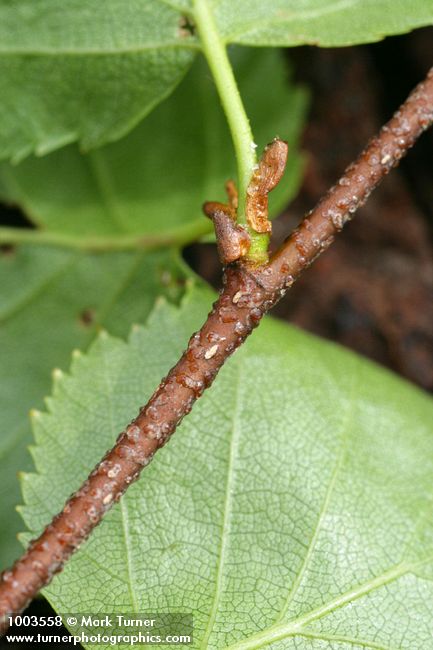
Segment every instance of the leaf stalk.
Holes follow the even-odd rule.
[[[194,0],[193,16],[201,42],[202,50],[210,69],[226,116],[234,146],[238,170],[238,180],[239,202],[237,214],[237,222],[246,226],[246,201],[247,189],[257,163],[256,148],[251,128],[239,91],[225,45],[220,36],[208,0]],[[248,231],[251,238],[251,247],[245,258],[256,264],[262,264],[267,262],[268,258],[269,235],[257,232],[248,226]]]

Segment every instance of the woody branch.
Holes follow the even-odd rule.
[[[394,116],[370,142],[355,162],[350,165],[337,183],[302,222],[267,264],[255,267],[241,259],[246,243],[241,232],[235,252],[231,243],[234,228],[220,227],[224,217],[231,219],[230,209],[219,207],[219,248],[223,255],[239,257],[225,268],[221,293],[201,329],[191,337],[187,349],[137,416],[119,436],[114,446],[97,465],[83,485],[69,499],[60,513],[55,516],[38,538],[32,541],[24,554],[10,569],[3,572],[0,582],[0,630],[6,631],[7,618],[23,610],[33,597],[47,584],[101,520],[107,510],[115,503],[151,460],[157,450],[165,444],[196,400],[211,383],[226,360],[259,323],[261,318],[282,296],[304,269],[331,244],[335,236],[383,178],[399,161],[420,135],[433,121],[433,67],[423,82],[418,85]],[[274,173],[273,180],[278,176],[284,149],[279,140],[270,153],[280,152],[278,159],[269,164]],[[214,209],[207,204],[208,213],[214,214]],[[263,194],[258,197],[260,206],[265,198]],[[273,185],[271,177],[267,190]]]

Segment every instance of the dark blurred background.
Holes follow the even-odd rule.
[[[433,215],[433,133],[430,129],[420,140],[399,167],[390,174],[331,247],[303,276],[274,310],[273,314],[321,336],[338,342],[386,366],[427,390],[433,390],[433,258],[432,237]],[[306,167],[303,185],[297,198],[274,223],[275,244],[279,243],[297,224],[304,213],[311,209],[365,145],[367,141],[391,115],[433,64],[433,28],[425,28],[408,35],[389,38],[374,45],[328,50],[309,47],[294,48],[288,54],[295,65],[296,80],[307,85],[311,93],[311,106],[302,146],[306,156]],[[214,286],[218,286],[220,279],[219,263],[213,245],[192,245],[185,250],[185,258],[194,269]]]

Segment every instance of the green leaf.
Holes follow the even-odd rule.
[[[0,301],[0,410],[1,414],[0,453],[0,566],[5,567],[19,554],[20,548],[15,535],[23,526],[14,509],[20,500],[17,471],[30,467],[30,460],[27,450],[31,437],[27,414],[31,407],[41,407],[50,386],[50,373],[53,367],[68,367],[73,348],[87,348],[101,326],[108,327],[119,336],[125,335],[130,328],[131,323],[145,320],[157,295],[162,293],[176,301],[182,293],[182,284],[185,274],[174,253],[115,253],[100,255],[92,255],[49,248],[21,247],[11,254],[0,255],[0,275],[2,282]]]
[[[139,482],[134,484],[44,593],[58,612],[194,612],[194,647],[243,649],[265,647],[309,650],[330,649],[422,650],[431,644],[433,577],[432,473],[433,469],[432,400],[419,390],[355,355],[269,318],[246,344],[226,365],[210,390],[202,397],[168,446],[160,451]],[[73,361],[70,374],[56,379],[47,412],[35,419],[36,446],[31,450],[38,473],[23,476],[24,519],[32,534],[37,534],[81,482],[179,356],[191,332],[201,324],[209,308],[210,293],[196,290],[185,299],[180,310],[160,304],[145,327],[134,330],[128,343],[110,337],[97,340],[88,354]]]
[[[188,68],[200,46],[198,38],[191,34],[185,14],[194,22],[194,3],[190,0],[128,0],[106,0],[102,3],[85,0],[69,0],[66,4],[60,0],[0,0],[0,83],[7,91],[1,95],[0,157],[18,161],[33,152],[40,156],[76,140],[86,150],[117,139],[127,133],[157,104],[172,91]],[[433,23],[432,0],[334,0],[237,0],[207,0],[214,13],[221,37],[225,42],[275,47],[307,44],[339,46],[371,41]]]
[[[6,163],[0,164],[0,195],[5,200],[18,204],[35,223],[43,229],[62,235],[61,243],[76,242],[84,246],[90,241],[107,247],[125,242],[125,247],[138,247],[161,239],[178,243],[194,240],[212,228],[211,222],[201,214],[201,205],[206,200],[224,198],[224,181],[235,173],[232,147],[223,112],[204,61],[199,60],[185,81],[167,101],[126,138],[83,156],[74,144],[42,158],[29,158],[17,166]],[[306,106],[306,92],[288,82],[289,70],[280,53],[272,50],[256,51],[238,48],[233,57],[243,93],[261,149],[276,133],[290,142],[290,159],[284,181],[271,199],[274,214],[285,205],[297,190],[301,174],[301,160],[297,146]],[[272,86],[273,97],[271,105],[261,90],[266,82]],[[131,233],[140,235],[140,239],[130,238]]]
[[[41,155],[73,141],[79,141],[83,148],[95,147],[124,135],[176,86],[194,58],[194,45],[181,29],[179,12],[161,0],[106,0],[102,3],[79,0],[70,0],[66,3],[58,0],[0,0],[0,78],[2,88],[0,138],[0,157],[11,157],[17,161],[32,152]]]
[[[403,33],[422,26],[433,24],[433,6],[431,0],[413,0],[409,3],[405,0],[302,0],[239,0],[235,3],[231,0],[212,0],[220,32],[226,41],[251,45],[290,46],[307,44],[328,47],[339,47],[380,40],[388,35]]]

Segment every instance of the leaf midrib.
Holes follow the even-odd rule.
[[[241,386],[242,362],[238,362],[238,367],[237,380],[233,390],[235,401],[233,413],[233,422],[232,433],[229,450],[229,457],[227,471],[223,518],[221,528],[221,537],[220,550],[217,568],[217,573],[213,603],[204,635],[200,646],[202,650],[206,650],[209,639],[212,633],[216,618],[224,579],[224,569],[232,514],[233,494],[233,488],[235,477],[235,464],[238,453],[239,439],[241,429],[239,425],[239,407],[240,399],[239,395]]]

